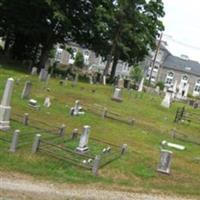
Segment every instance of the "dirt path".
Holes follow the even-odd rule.
[[[94,188],[81,186],[62,184],[46,182],[47,181],[37,181],[32,178],[21,175],[5,175],[0,172],[0,200],[48,200],[90,200],[190,200],[188,199],[180,198],[173,196],[167,196],[163,195],[134,193],[129,192],[111,191],[100,189]]]

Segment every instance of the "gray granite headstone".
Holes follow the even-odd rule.
[[[87,151],[88,149],[88,145],[87,147],[88,143],[90,130],[90,126],[86,125],[85,125],[83,129],[83,132],[80,138],[79,145],[76,149],[77,152],[83,153]]]
[[[160,155],[160,160],[159,164],[157,168],[157,171],[160,172],[168,174],[170,173],[170,169],[172,154],[172,152],[167,150],[162,149]]]
[[[115,88],[114,93],[112,97],[112,100],[121,102],[122,100],[122,92],[121,88]]]
[[[10,121],[11,109],[10,102],[11,104],[11,99],[13,88],[14,80],[13,78],[9,78],[7,81],[4,91],[4,93],[1,101],[0,110],[0,130],[8,130],[10,127]]]
[[[22,99],[29,98],[29,96],[31,92],[32,85],[31,81],[26,81],[26,82],[23,89],[21,96]]]

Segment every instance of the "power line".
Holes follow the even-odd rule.
[[[169,40],[173,41],[173,42],[185,47],[187,47],[191,49],[194,49],[200,51],[200,47],[196,46],[186,43],[185,43],[173,38],[172,36],[167,34],[163,34],[165,38],[166,36],[167,40]]]

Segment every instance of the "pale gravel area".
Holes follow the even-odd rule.
[[[4,176],[0,171],[0,200],[59,200],[195,200],[193,199],[187,199],[180,197],[170,196],[159,194],[146,194],[131,192],[118,191],[112,190],[98,189],[96,185],[95,187],[86,186],[52,183],[45,181],[39,181],[22,175],[8,175]]]

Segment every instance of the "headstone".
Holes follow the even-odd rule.
[[[37,67],[33,67],[31,73],[31,75],[37,75]]]
[[[160,87],[157,85],[155,89],[156,94],[160,95]]]
[[[28,103],[29,106],[37,110],[41,109],[40,108],[40,106],[36,100],[32,99],[30,99]]]
[[[157,168],[157,171],[163,173],[170,174],[170,169],[172,154],[172,152],[167,150],[162,149],[160,155],[160,160],[159,164]]]
[[[48,71],[43,68],[42,68],[39,75],[39,80],[42,81],[46,81],[48,76]]]
[[[26,81],[26,82],[23,89],[21,96],[22,99],[29,98],[30,93],[31,91],[32,85],[31,81]]]
[[[59,136],[63,137],[65,133],[66,125],[64,124],[63,123],[59,129]]]
[[[161,143],[161,144],[164,148],[166,146],[174,148],[180,150],[185,150],[185,146],[173,143],[168,142],[165,140],[164,139]]]
[[[45,82],[46,88],[48,85],[49,81],[51,77],[51,74],[48,74],[46,79]]]
[[[170,87],[166,92],[165,96],[161,104],[162,106],[166,108],[170,108],[172,100],[172,95],[173,91]]]
[[[22,120],[22,122],[26,127],[29,123],[29,114],[27,113],[25,113]]]
[[[89,75],[89,83],[92,84],[93,84],[93,79],[92,75]]]
[[[41,139],[41,135],[40,134],[36,134],[32,147],[32,153],[36,153],[38,151]]]
[[[79,74],[77,72],[76,74],[73,81],[72,82],[72,87],[75,87],[77,85],[78,81]]]
[[[100,165],[100,161],[101,159],[100,155],[97,155],[95,158],[93,165],[92,170],[93,175],[96,176],[98,175],[98,170]]]
[[[19,136],[20,130],[15,130],[13,134],[13,136],[10,148],[10,152],[14,152],[12,153],[16,152],[18,142],[18,138]]]
[[[103,85],[106,85],[106,77],[107,76],[103,75]]]
[[[124,89],[124,81],[121,77],[118,81],[118,83],[117,87],[122,89],[123,87]]]
[[[123,155],[127,152],[128,148],[128,145],[127,144],[123,144],[121,148],[121,155]]]
[[[78,100],[75,101],[75,106],[70,109],[70,115],[73,116],[84,115],[85,114],[82,110],[81,112],[82,108],[80,105],[80,101]]]
[[[7,81],[4,91],[4,93],[1,101],[0,110],[0,130],[8,130],[10,127],[10,121],[11,109],[10,102],[11,104],[11,99],[13,88],[14,80],[13,78],[9,78]]]
[[[72,133],[71,139],[76,139],[78,136],[78,129],[74,129]]]
[[[142,80],[141,80],[139,85],[138,92],[142,92],[143,91],[144,79],[143,77]]]
[[[43,105],[45,106],[43,107],[49,108],[51,105],[50,97],[46,97]]]
[[[111,99],[115,101],[117,101],[121,102],[122,100],[122,90],[119,88],[115,88],[114,93]]]
[[[83,131],[82,136],[81,134],[79,145],[76,149],[77,152],[83,153],[88,151],[88,145],[87,147],[88,143],[90,130],[90,126],[86,125],[85,124]]]

